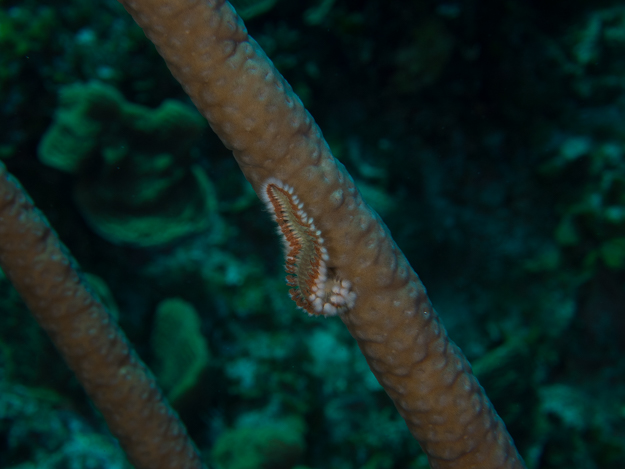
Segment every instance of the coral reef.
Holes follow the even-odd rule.
[[[625,113],[625,12],[617,0],[530,3],[525,1],[405,2],[283,1],[246,24],[306,104],[338,157],[376,197],[392,233],[422,278],[451,335],[465,351],[532,469],[572,467],[619,469],[625,456],[624,398],[625,390],[623,228],[623,124]],[[207,456],[223,436],[240,429],[262,409],[271,422],[295,416],[305,421],[297,465],[332,469],[426,467],[420,451],[344,329],[332,319],[310,318],[294,309],[284,282],[281,247],[262,205],[253,197],[215,136],[205,132],[191,155],[213,183],[222,227],[174,239],[171,243],[150,248],[108,242],[86,225],[76,207],[74,188],[81,177],[43,165],[36,156],[41,137],[51,125],[62,87],[95,80],[114,86],[129,102],[155,109],[168,98],[186,102],[182,92],[138,29],[114,1],[68,2],[61,7],[54,2],[1,0],[0,9],[0,75],[0,156],[33,196],[85,270],[105,279],[120,310],[119,321],[148,364],[157,361],[150,342],[158,303],[168,298],[182,297],[196,308],[202,333],[210,346],[211,391],[184,403],[189,430]],[[32,400],[37,390],[55,393],[51,412],[39,411],[37,421],[0,405],[0,439],[0,466],[9,468],[65,460],[70,442],[107,438],[101,421],[5,280],[0,280],[0,382]],[[53,433],[61,416],[76,432]],[[13,439],[18,431],[38,438]]]

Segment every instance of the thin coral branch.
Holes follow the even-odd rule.
[[[502,421],[497,415],[461,351],[448,337],[418,277],[392,239],[386,226],[364,201],[342,164],[334,159],[318,127],[299,99],[256,42],[249,36],[243,23],[229,3],[222,0],[120,0],[156,46],[177,79],[227,147],[231,149],[245,175],[260,196],[268,181],[277,180],[293,190],[292,196],[306,208],[306,215],[323,236],[326,251],[324,284],[349,285],[350,305],[336,310],[359,345],[377,379],[384,387],[415,437],[427,453],[433,468],[520,468],[524,465]]]
[[[153,376],[133,350],[124,334],[101,303],[88,288],[74,260],[40,211],[33,204],[18,182],[7,171],[4,165],[0,162],[0,265],[39,323],[46,331],[97,407],[102,413],[112,433],[117,437],[134,465],[139,469],[181,468],[198,469],[203,467],[199,455],[184,426],[164,398]]]

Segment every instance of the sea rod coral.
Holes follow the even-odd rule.
[[[303,219],[312,221],[323,238],[325,266],[306,281],[317,299],[321,288],[330,302],[338,285],[339,294],[349,298],[346,308],[338,308],[339,315],[356,339],[372,370],[393,401],[414,435],[426,452],[433,467],[524,467],[501,419],[497,415],[460,350],[448,337],[426,294],[425,289],[399,249],[381,219],[363,200],[345,168],[332,155],[316,124],[299,99],[259,46],[248,34],[242,21],[228,2],[217,0],[121,0],[166,61],[169,68],[226,146],[230,148],[245,175],[259,195],[276,180],[292,189]],[[287,266],[296,261],[287,257]]]
[[[43,216],[4,165],[0,163],[0,265],[39,323],[47,333],[94,403],[102,413],[112,433],[117,437],[135,466],[148,469],[173,467],[202,468],[199,455],[177,415],[168,405],[156,383],[155,378],[142,362],[109,312],[92,291],[73,259]]]

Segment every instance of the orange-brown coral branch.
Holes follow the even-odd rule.
[[[0,265],[39,323],[47,332],[107,422],[111,431],[119,440],[134,465],[139,469],[180,468],[198,469],[203,467],[195,446],[187,436],[186,429],[164,399],[152,375],[131,347],[123,333],[100,302],[94,296],[84,282],[75,262],[49,225],[42,213],[33,206],[32,202],[16,180],[6,171],[6,167],[0,162]]]
[[[356,296],[355,305],[339,314],[359,344],[374,373],[392,399],[414,435],[427,453],[432,467],[479,468],[522,468],[523,464],[501,420],[475,378],[467,361],[456,345],[450,341],[418,278],[392,239],[386,226],[363,200],[343,165],[334,159],[318,127],[299,99],[247,31],[229,3],[222,0],[120,0],[154,43],[175,76],[227,147],[231,149],[245,175],[259,194],[265,183],[273,178],[292,188],[323,236],[328,255],[327,270],[334,280],[349,281]]]

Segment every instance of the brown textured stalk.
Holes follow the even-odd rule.
[[[329,257],[329,274],[352,283],[357,298],[353,308],[340,316],[358,342],[371,368],[392,399],[414,435],[428,455],[431,466],[437,468],[520,468],[524,466],[504,425],[472,373],[470,366],[458,347],[450,341],[418,278],[392,239],[388,230],[378,216],[363,200],[343,165],[334,159],[317,126],[298,98],[254,40],[249,37],[241,20],[227,2],[216,0],[120,0],[165,58],[170,69],[227,147],[232,149],[242,170],[257,192],[269,178],[275,178],[292,187],[323,236]]]
[[[18,183],[0,162],[0,265],[39,323],[47,332],[97,407],[102,413],[111,431],[119,440],[132,463],[139,469],[203,468],[196,449],[177,415],[166,402],[152,375],[131,347],[125,336],[104,307],[94,296],[80,275],[75,262],[39,210],[34,207],[31,200]]]

